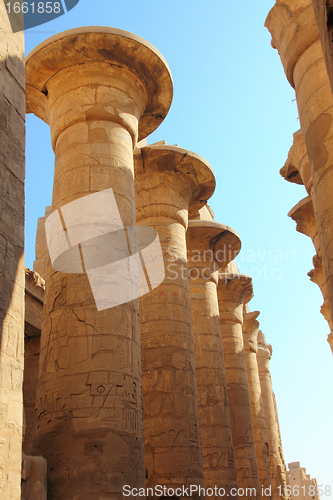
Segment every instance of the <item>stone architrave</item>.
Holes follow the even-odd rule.
[[[0,170],[0,345],[0,500],[20,500],[21,466],[23,398],[22,392],[24,359],[24,293],[25,283],[24,250],[24,190],[25,168],[25,108],[24,45],[23,14],[8,14],[5,2],[1,2],[0,7],[0,149],[1,153]]]
[[[259,323],[256,318],[260,315],[258,311],[253,312],[244,312],[243,317],[243,334],[245,357],[247,371],[251,408],[251,413],[256,453],[259,482],[263,492],[268,492],[271,485],[269,468],[268,445],[268,440],[264,415],[257,358],[257,349],[258,351],[257,340],[259,327]],[[262,493],[262,496],[270,496]]]
[[[190,291],[194,338],[196,381],[197,388],[205,485],[206,489],[216,486],[225,488],[226,496],[232,496],[231,489],[237,487],[237,483],[227,391],[227,388],[217,293],[218,271],[224,270],[229,262],[234,259],[239,252],[241,247],[240,237],[234,230],[213,220],[190,220],[186,235],[187,239]]]
[[[275,405],[275,399],[273,391],[269,366],[269,361],[271,357],[272,351],[271,345],[266,343],[265,338],[259,329],[258,340],[258,349],[257,356],[261,389],[266,428],[268,440],[269,454],[269,465],[272,489],[272,496],[273,500],[277,500],[281,498],[287,498],[285,489],[286,487],[286,469],[283,456],[283,452],[280,437],[278,418]]]
[[[300,121],[306,144],[312,180],[311,195],[322,255],[322,263],[327,289],[327,297],[331,317],[333,317],[333,216],[333,199],[331,195],[333,187],[333,171],[331,167],[333,160],[333,96],[323,54],[314,12],[311,0],[303,0],[299,3],[292,0],[277,0],[275,5],[268,14],[266,25],[272,36],[272,46],[278,49],[285,72],[289,82],[295,89]]]
[[[137,215],[138,226],[149,226],[158,232],[164,260],[165,276],[162,284],[140,299],[140,313],[145,450],[147,486],[164,485],[172,487],[180,487],[192,485],[203,486],[203,471],[195,371],[193,335],[187,263],[186,236],[189,209],[195,212],[204,205],[215,189],[214,173],[208,163],[198,155],[178,147],[163,144],[144,147],[135,151],[134,157]],[[154,283],[154,276],[149,275],[150,281]]]
[[[252,299],[253,293],[252,278],[242,274],[219,274],[218,295],[221,330],[225,362],[229,405],[238,487],[243,488],[254,488],[253,492],[247,498],[256,499],[261,498],[252,422],[249,388],[247,374],[242,330],[243,320],[243,305]]]
[[[162,56],[151,44],[137,36],[119,29],[100,27],[87,27],[67,31],[48,39],[33,50],[26,59],[27,113],[32,112],[50,125],[52,145],[55,152],[54,184],[51,215],[59,219],[59,245],[63,237],[69,249],[64,258],[63,266],[68,263],[68,272],[47,271],[41,346],[33,455],[42,454],[48,461],[48,492],[53,499],[62,500],[79,497],[94,500],[121,496],[124,484],[142,488],[145,484],[143,428],[142,424],[139,307],[138,298],[111,308],[98,309],[85,268],[87,261],[80,243],[87,234],[106,234],[111,221],[120,228],[135,226],[136,218],[133,160],[133,150],[137,142],[156,129],[167,113],[172,99],[172,81],[169,69]],[[100,194],[112,190],[117,206],[110,215],[110,206],[95,206],[92,200],[101,199]],[[113,253],[116,248],[94,244],[92,256],[98,266],[100,248]],[[81,199],[82,213],[70,212],[71,201],[76,207]],[[131,273],[124,284],[130,288],[135,278]],[[99,217],[91,221],[90,213],[99,211]]]

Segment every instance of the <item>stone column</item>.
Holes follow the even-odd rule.
[[[272,352],[272,348],[270,344],[266,344],[265,339],[261,331],[259,331],[258,340],[258,351],[257,356],[262,396],[268,441],[269,453],[269,465],[272,488],[272,494],[273,500],[282,498],[288,498],[285,494],[286,480],[286,469],[283,457],[283,451],[281,446],[278,420],[274,400],[274,396],[269,367],[269,362]]]
[[[268,492],[271,485],[269,468],[268,449],[268,440],[266,428],[261,391],[257,359],[257,352],[258,348],[257,343],[259,323],[256,319],[259,314],[258,310],[253,312],[244,312],[243,327],[243,334],[245,357],[250,397],[252,421],[257,461],[259,482],[263,492]],[[262,493],[262,496],[271,496],[263,493]]]
[[[52,243],[68,248],[62,263],[64,272],[54,269],[50,272],[46,269],[46,289],[42,329],[35,431],[33,452],[47,457],[49,471],[48,484],[51,498],[65,500],[77,496],[98,500],[122,495],[123,484],[139,487],[144,486],[144,448],[142,422],[139,317],[139,304],[137,298],[116,306],[117,301],[101,304],[99,292],[104,293],[104,279],[110,278],[106,270],[111,255],[108,240],[98,240],[118,226],[120,250],[125,249],[123,228],[136,225],[133,149],[137,142],[155,129],[167,113],[172,99],[172,82],[169,70],[163,58],[153,46],[136,35],[113,28],[90,27],[71,30],[53,37],[35,48],[26,60],[27,94],[27,111],[34,113],[50,125],[52,143],[55,153],[55,166],[51,221],[59,219],[58,241],[51,230]],[[115,283],[119,277],[125,287],[131,287],[132,275],[126,280],[112,273]],[[91,284],[94,278],[102,285],[93,296]],[[114,197],[117,205],[108,203],[110,192]],[[88,238],[93,238],[91,247],[82,244]],[[102,263],[107,265],[96,269]]]
[[[134,156],[136,190],[137,220],[139,226],[148,226],[156,230],[159,236],[165,267],[165,278],[160,286],[141,298],[140,305],[143,387],[144,428],[147,486],[152,487],[157,484],[179,487],[193,485],[203,485],[203,472],[195,372],[194,347],[187,265],[186,234],[189,207],[193,212],[203,206],[214,191],[215,179],[211,168],[205,160],[193,153],[175,146],[155,145],[136,150]]]
[[[218,291],[219,308],[222,338],[225,362],[229,405],[238,487],[243,488],[254,488],[253,494],[248,494],[247,498],[260,498],[260,489],[257,466],[251,412],[249,389],[247,375],[242,331],[243,317],[243,304],[248,302],[253,297],[252,277],[240,274],[220,274],[219,278]]]
[[[214,221],[196,220],[190,220],[187,232],[188,262],[189,269],[191,304],[194,338],[195,362],[203,459],[205,485],[206,489],[215,486],[224,487],[227,496],[231,496],[230,490],[237,487],[237,482],[233,448],[226,379],[217,293],[218,269],[224,270],[230,260],[234,259],[241,249],[241,242],[237,233],[229,227]]]
[[[0,149],[1,153],[0,172],[0,347],[0,500],[20,500],[23,398],[22,390],[24,358],[24,292],[25,284],[24,251],[24,190],[25,168],[25,99],[23,15],[8,14],[5,3],[1,1],[0,10]],[[10,23],[18,32],[14,33]]]
[[[309,161],[313,185],[310,193],[312,200],[322,255],[322,262],[327,288],[327,295],[331,318],[333,316],[333,248],[333,199],[331,195],[333,184],[333,171],[331,167],[333,159],[333,97],[329,79],[326,68],[311,0],[303,1],[301,6],[296,2],[289,0],[285,1],[278,0],[266,19],[266,25],[272,35],[272,45],[278,49],[289,82],[295,88],[300,121],[305,140]]]

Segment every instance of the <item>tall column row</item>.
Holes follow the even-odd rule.
[[[268,491],[271,486],[268,455],[269,451],[269,447],[262,398],[262,394],[260,382],[257,358],[258,347],[257,342],[258,338],[259,324],[257,320],[259,313],[258,311],[250,312],[244,310],[243,319],[243,334],[245,357],[248,380],[253,430],[258,471],[259,482],[264,491]]]
[[[250,301],[253,295],[252,279],[247,275],[221,274],[218,287],[219,304],[222,340],[225,358],[227,385],[235,459],[238,487],[243,488],[249,488],[253,489],[248,498],[260,498],[260,489],[251,413],[251,407],[244,348],[242,325],[243,325],[243,305]]]
[[[283,451],[280,436],[280,432],[277,411],[276,412],[275,396],[273,391],[269,365],[272,353],[272,346],[266,343],[264,335],[259,330],[258,339],[258,352],[257,356],[261,389],[262,393],[262,399],[268,440],[269,454],[269,468],[272,487],[272,494],[273,500],[280,498],[285,498],[286,478],[286,468],[284,460]]]
[[[140,299],[140,312],[143,400],[146,471],[147,487],[153,487],[160,484],[177,488],[187,487],[191,485],[204,486],[195,368],[194,345],[187,263],[186,231],[188,226],[188,213],[203,206],[215,190],[215,177],[208,163],[196,154],[175,146],[159,145],[136,149],[134,156],[136,191],[137,219],[138,226],[152,227],[158,234],[164,260],[165,276],[163,282]]]
[[[268,15],[265,26],[271,31],[273,47],[278,49],[285,72],[289,82],[295,89],[300,121],[304,137],[309,165],[308,178],[303,182],[308,188],[311,197],[318,234],[327,293],[327,298],[331,319],[333,315],[333,201],[331,195],[333,184],[333,172],[331,168],[333,157],[333,98],[330,84],[311,0],[296,2],[291,0],[283,1],[278,0]]]
[[[55,156],[54,182],[51,218],[49,224],[49,249],[54,268],[45,273],[46,285],[37,395],[36,420],[33,452],[47,457],[49,494],[55,499],[65,499],[79,495],[92,500],[121,494],[124,483],[139,487],[145,484],[143,426],[142,421],[139,313],[139,298],[122,302],[123,289],[133,288],[129,248],[125,246],[129,235],[122,229],[136,226],[133,152],[136,142],[152,132],[166,115],[172,100],[172,79],[167,65],[156,49],[147,42],[129,33],[109,28],[79,28],[53,37],[34,49],[26,60],[27,90],[27,112],[33,112],[49,124]],[[118,239],[113,241],[115,255],[111,255],[109,238],[116,233]],[[115,271],[112,265],[120,258],[124,265]],[[116,296],[109,294],[111,280],[113,295],[117,282]],[[131,246],[134,255],[136,244],[132,237]]]
[[[77,497],[92,500],[121,497],[125,485],[135,488],[165,486],[181,493],[183,488],[196,487],[191,496],[204,497],[203,488],[223,488],[226,495],[237,497],[236,489],[241,488],[240,497],[258,499],[269,496],[273,464],[281,470],[281,463],[267,460],[273,453],[267,423],[272,416],[266,412],[257,362],[257,315],[244,308],[253,295],[252,278],[227,271],[241,248],[239,235],[231,228],[215,221],[206,203],[215,190],[215,177],[209,164],[195,153],[163,143],[136,148],[137,142],[155,130],[167,113],[172,100],[172,80],[167,64],[155,48],[135,35],[111,28],[80,28],[55,36],[38,46],[27,58],[27,108],[50,125],[55,164],[52,206],[40,223],[36,265],[44,273],[46,288],[43,316],[33,451],[48,459],[48,494],[55,500]]]
[[[218,485],[224,487],[228,496],[232,496],[231,488],[237,488],[237,479],[229,407],[225,363],[220,322],[217,290],[219,269],[224,271],[227,265],[238,253],[240,249],[240,239],[237,233],[230,228],[214,221],[198,220],[191,220],[187,231],[189,275],[192,317],[193,321],[196,377],[202,446],[204,474],[206,489]]]

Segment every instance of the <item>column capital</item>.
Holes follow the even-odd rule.
[[[322,261],[318,254],[316,254],[313,258],[313,262],[314,268],[308,273],[307,274],[312,282],[318,285],[324,296],[324,292],[326,292],[326,282],[322,265]]]
[[[259,323],[256,318],[259,316],[260,312],[258,311],[251,312],[243,312],[243,329],[244,347],[245,351],[251,351],[255,353],[257,352],[257,342],[259,327]]]
[[[258,332],[258,353],[257,351],[258,357],[258,362],[261,358],[264,363],[269,361],[271,359],[272,353],[272,348],[271,344],[266,343],[265,337],[262,331],[260,329]]]
[[[322,260],[317,253],[313,258],[313,262],[314,268],[307,274],[312,282],[318,285],[320,289],[323,296],[324,301],[320,309],[322,314],[328,323],[332,330],[332,322],[329,308],[329,304],[327,296],[327,287],[322,264]]]
[[[143,139],[157,128],[167,114],[171,104],[173,92],[172,78],[169,67],[163,57],[155,47],[141,37],[120,29],[105,27],[84,27],[66,31],[50,38],[38,45],[26,58],[26,103],[27,113],[33,113],[50,125],[53,148],[61,131],[76,123],[92,120],[113,121],[129,129],[134,141]]]
[[[286,180],[290,182],[305,186],[308,194],[310,194],[313,182],[310,167],[305,141],[304,135],[301,129],[293,134],[293,144],[289,150],[288,157],[284,165],[280,170],[280,175]]]
[[[218,293],[220,303],[227,301],[231,301],[237,303],[237,305],[249,303],[253,296],[253,288],[252,277],[243,274],[221,273],[219,274]]]
[[[189,256],[189,261],[195,260],[194,252],[206,253],[216,263],[218,268],[225,268],[230,261],[234,260],[239,253],[241,248],[241,241],[240,237],[236,231],[230,227],[212,220],[190,220],[188,224],[187,236]]]
[[[288,216],[292,218],[296,223],[296,229],[297,231],[310,237],[317,251],[319,250],[318,232],[314,212],[312,200],[310,196],[303,199],[289,211]]]
[[[270,11],[266,20],[265,25],[272,35],[272,47],[278,50],[287,78],[292,87],[295,87],[293,74],[296,63],[300,57],[319,37],[317,26],[311,0],[299,0],[296,2],[293,0],[277,0],[274,7]]]
[[[176,146],[169,146],[164,144],[147,146],[134,150],[134,163],[136,187],[137,221],[153,217],[164,217],[173,218],[187,227],[188,221],[188,212],[197,211],[205,205],[214,192],[215,188],[215,177],[211,166],[200,155]]]
[[[333,352],[333,337],[332,333],[330,333],[327,338],[327,340],[331,348],[332,352]]]
[[[190,215],[189,216],[189,220],[207,220],[205,221],[215,220],[214,217],[214,213],[212,209],[208,203],[207,202],[204,206],[196,211],[192,210]]]

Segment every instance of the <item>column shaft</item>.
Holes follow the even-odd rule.
[[[259,312],[249,313],[244,313],[243,333],[245,357],[251,407],[251,412],[257,462],[259,482],[263,491],[268,491],[271,485],[269,468],[268,447],[268,439],[264,414],[257,358],[257,339],[259,323],[255,319]],[[262,494],[264,496],[271,496]]]
[[[259,372],[264,412],[268,440],[269,456],[269,464],[272,489],[272,494],[273,500],[281,499],[281,495],[285,499],[286,478],[282,447],[280,441],[279,424],[278,424],[273,391],[269,366],[269,360],[271,356],[271,346],[265,343],[263,336],[260,334],[258,346],[258,351],[257,355]]]
[[[224,488],[227,495],[231,496],[230,490],[237,487],[237,483],[228,400],[226,378],[217,293],[218,274],[217,268],[226,263],[214,260],[217,250],[232,250],[224,242],[223,236],[230,235],[227,228],[213,221],[190,221],[187,233],[191,304],[194,338],[196,381],[197,386],[205,485],[206,489],[215,486]],[[232,249],[240,245],[240,240],[235,236]],[[219,242],[214,248],[214,240]]]
[[[242,330],[243,316],[243,306],[244,300],[249,300],[252,296],[252,285],[251,278],[241,275],[237,276],[220,275],[218,290],[219,304],[222,339],[224,352],[231,423],[238,487],[243,488],[250,488],[254,490],[248,494],[248,498],[260,498],[260,487],[259,483],[252,423],[249,389],[246,368]]]
[[[144,467],[141,396],[139,317],[139,304],[137,300],[109,309],[98,311],[86,274],[71,274],[56,272],[46,265],[46,270],[52,271],[46,277],[46,286],[41,343],[39,377],[37,396],[37,422],[34,441],[34,454],[41,453],[47,458],[51,473],[50,488],[55,498],[66,498],[70,492],[81,491],[97,499],[101,493],[111,492],[122,487],[121,482],[139,486],[144,484]],[[113,188],[122,222],[126,226],[135,226],[135,203],[132,152],[132,138],[125,128],[112,122],[91,120],[84,123],[78,123],[65,130],[57,140],[52,209],[52,213],[68,202],[101,190]]]
[[[210,167],[203,159],[180,148],[164,145],[162,146],[148,146],[135,152],[135,164],[137,211],[138,225],[151,227],[157,231],[162,249],[165,267],[165,279],[159,286],[140,299],[140,309],[145,449],[147,486],[152,487],[157,484],[173,487],[180,487],[192,485],[203,485],[203,471],[195,371],[193,336],[187,263],[186,234],[189,205],[206,185],[207,195],[211,196],[214,188],[212,184],[214,178]]]

